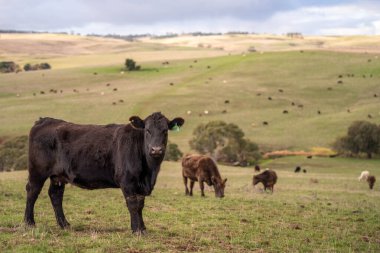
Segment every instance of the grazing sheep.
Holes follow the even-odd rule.
[[[301,167],[299,166],[297,166],[294,171],[295,173],[299,173],[301,171]]]
[[[359,181],[364,181],[368,179],[366,178],[368,178],[370,174],[369,171],[362,171],[359,177],[358,178]]]
[[[369,187],[372,191],[375,181],[376,183],[376,179],[375,176],[370,175],[369,177],[368,175],[367,181],[369,185]]]
[[[270,189],[273,194],[274,183],[275,185],[277,181],[277,175],[275,171],[271,170],[266,170],[260,174],[253,176],[253,184],[254,186],[259,183],[261,182],[264,186],[264,190],[266,190],[268,188]]]

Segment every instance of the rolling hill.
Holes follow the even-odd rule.
[[[169,117],[182,116],[187,121],[180,134],[172,133],[169,139],[179,144],[183,151],[189,151],[188,142],[195,126],[213,120],[222,120],[235,123],[245,131],[247,137],[255,141],[265,150],[309,150],[315,147],[327,147],[338,136],[343,135],[351,122],[357,120],[367,120],[380,124],[380,60],[376,54],[368,53],[374,46],[368,37],[369,49],[362,52],[327,51],[305,46],[300,51],[280,37],[275,40],[273,36],[267,38],[267,45],[271,45],[266,52],[238,53],[242,50],[222,50],[218,47],[190,47],[185,43],[173,43],[181,38],[154,40],[143,39],[137,42],[128,42],[119,40],[62,35],[2,35],[0,39],[10,42],[0,47],[0,60],[13,60],[20,64],[45,61],[51,63],[53,70],[0,75],[0,136],[25,135],[38,117],[49,116],[80,123],[106,124],[112,122],[126,122],[131,115],[137,114],[143,117],[155,111],[161,111]],[[364,44],[363,38],[321,38],[327,44],[343,44],[347,47]],[[248,36],[222,36],[218,39],[246,45],[255,43],[259,38]],[[135,59],[143,67],[139,72],[122,72],[124,61],[126,57]],[[303,39],[304,44],[312,39]],[[211,44],[217,39],[210,38]],[[278,51],[278,43],[283,47]],[[162,61],[170,61],[163,66]],[[263,121],[267,121],[269,125],[263,125]],[[18,46],[20,50],[12,50]]]

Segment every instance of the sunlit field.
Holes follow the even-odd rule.
[[[128,123],[129,116],[138,115],[143,118],[159,110],[169,118],[183,117],[186,122],[179,132],[170,132],[169,140],[177,144],[184,153],[193,152],[189,145],[195,126],[214,120],[221,120],[238,125],[249,139],[257,143],[262,151],[298,151],[329,150],[335,139],[345,134],[348,126],[355,120],[366,120],[380,125],[380,60],[372,37],[328,37],[308,38],[291,42],[289,38],[265,36],[230,36],[207,38],[144,39],[133,42],[109,39],[61,35],[1,35],[0,61],[14,61],[18,64],[48,62],[53,66],[50,70],[0,74],[0,144],[4,139],[27,134],[38,117],[54,117],[77,123],[95,124]],[[224,199],[215,199],[213,189],[207,189],[205,198],[200,197],[199,185],[196,183],[193,197],[186,197],[179,162],[163,162],[154,193],[145,200],[144,216],[148,234],[142,237],[132,235],[128,211],[121,191],[117,189],[87,191],[71,186],[66,187],[63,206],[72,228],[63,231],[57,226],[45,185],[36,204],[35,215],[37,227],[26,228],[22,223],[26,198],[25,186],[27,177],[27,171],[0,172],[0,252],[304,252],[380,252],[380,160],[318,157],[314,155],[311,160],[301,155],[260,161],[261,167],[275,170],[279,178],[273,194],[262,192],[262,185],[252,186],[253,168],[219,166],[223,178],[228,178]],[[363,170],[368,170],[379,179],[371,192],[366,182],[359,182],[358,177]],[[140,71],[128,72],[123,69],[125,58],[133,58],[142,67]],[[294,173],[295,166],[301,166],[307,173]],[[257,48],[257,52],[247,52],[250,46]]]

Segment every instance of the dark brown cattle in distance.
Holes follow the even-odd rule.
[[[201,196],[204,197],[204,183],[210,186],[213,186],[215,191],[215,196],[220,198],[224,197],[224,191],[226,184],[227,178],[223,180],[220,174],[216,164],[209,156],[193,154],[183,156],[182,163],[182,172],[185,188],[185,194],[191,196],[193,195],[193,189],[195,181],[198,181],[200,186],[201,192]],[[190,191],[188,188],[187,183],[190,179]]]
[[[259,183],[261,183],[264,185],[264,189],[265,191],[268,187],[270,189],[273,194],[274,183],[275,185],[277,181],[277,175],[275,171],[271,170],[266,170],[260,174],[253,176],[253,184],[254,186]]]
[[[61,228],[69,227],[69,223],[65,217],[62,205],[65,185],[69,183],[85,189],[121,188],[129,211],[132,231],[138,234],[145,233],[145,228],[142,213],[144,206],[145,197],[150,195],[154,188],[161,164],[164,158],[168,137],[168,130],[184,125],[184,121],[181,117],[170,120],[157,111],[143,120],[137,116],[131,116],[129,124],[91,125],[81,125],[51,118],[42,118],[35,123],[30,132],[29,139],[29,156],[28,165],[29,175],[26,187],[27,197],[24,220],[27,225],[35,226],[34,213],[34,206],[40,192],[46,180],[50,177],[50,186],[48,191],[58,224]]]
[[[374,185],[376,181],[376,180],[375,176],[371,175],[367,177],[367,181],[369,185],[369,187],[372,191]]]

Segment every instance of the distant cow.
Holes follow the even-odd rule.
[[[375,176],[370,175],[369,177],[368,175],[367,181],[369,185],[369,187],[372,191],[375,181],[376,183],[376,179]]]
[[[260,170],[261,170],[259,165],[255,165],[255,170],[256,172],[260,172]]]
[[[145,232],[145,226],[143,221],[142,212],[144,206],[145,196],[149,196],[153,190],[159,170],[165,154],[169,129],[177,128],[185,123],[181,117],[170,120],[160,113],[154,113],[143,120],[136,116],[130,117],[130,124],[90,125],[79,125],[52,118],[42,118],[35,123],[30,132],[29,139],[29,178],[26,186],[27,196],[25,215],[24,219],[27,225],[35,225],[34,214],[34,206],[45,181],[50,178],[49,194],[54,210],[57,222],[62,229],[70,225],[65,217],[62,205],[65,184],[69,183],[89,190],[105,188],[121,188],[126,201],[130,216],[132,232],[140,234]]]
[[[198,181],[200,186],[201,192],[201,196],[204,197],[204,183],[210,186],[213,186],[215,191],[215,196],[220,198],[224,197],[224,187],[225,189],[227,179],[222,179],[217,167],[216,163],[209,157],[204,155],[199,155],[193,154],[185,156],[182,160],[182,172],[185,188],[185,194],[192,196],[193,192],[194,182]],[[189,178],[190,182],[190,189],[189,191],[187,184]]]
[[[359,177],[358,178],[359,181],[366,181],[370,174],[369,171],[362,171]]]
[[[260,174],[254,176],[253,179],[253,184],[254,186],[259,183],[261,182],[264,186],[264,190],[266,190],[268,188],[270,189],[273,194],[273,191],[274,185],[277,181],[277,175],[275,171],[271,170],[266,170]]]
[[[299,166],[297,166],[294,171],[295,173],[299,173],[301,171],[301,167]]]

